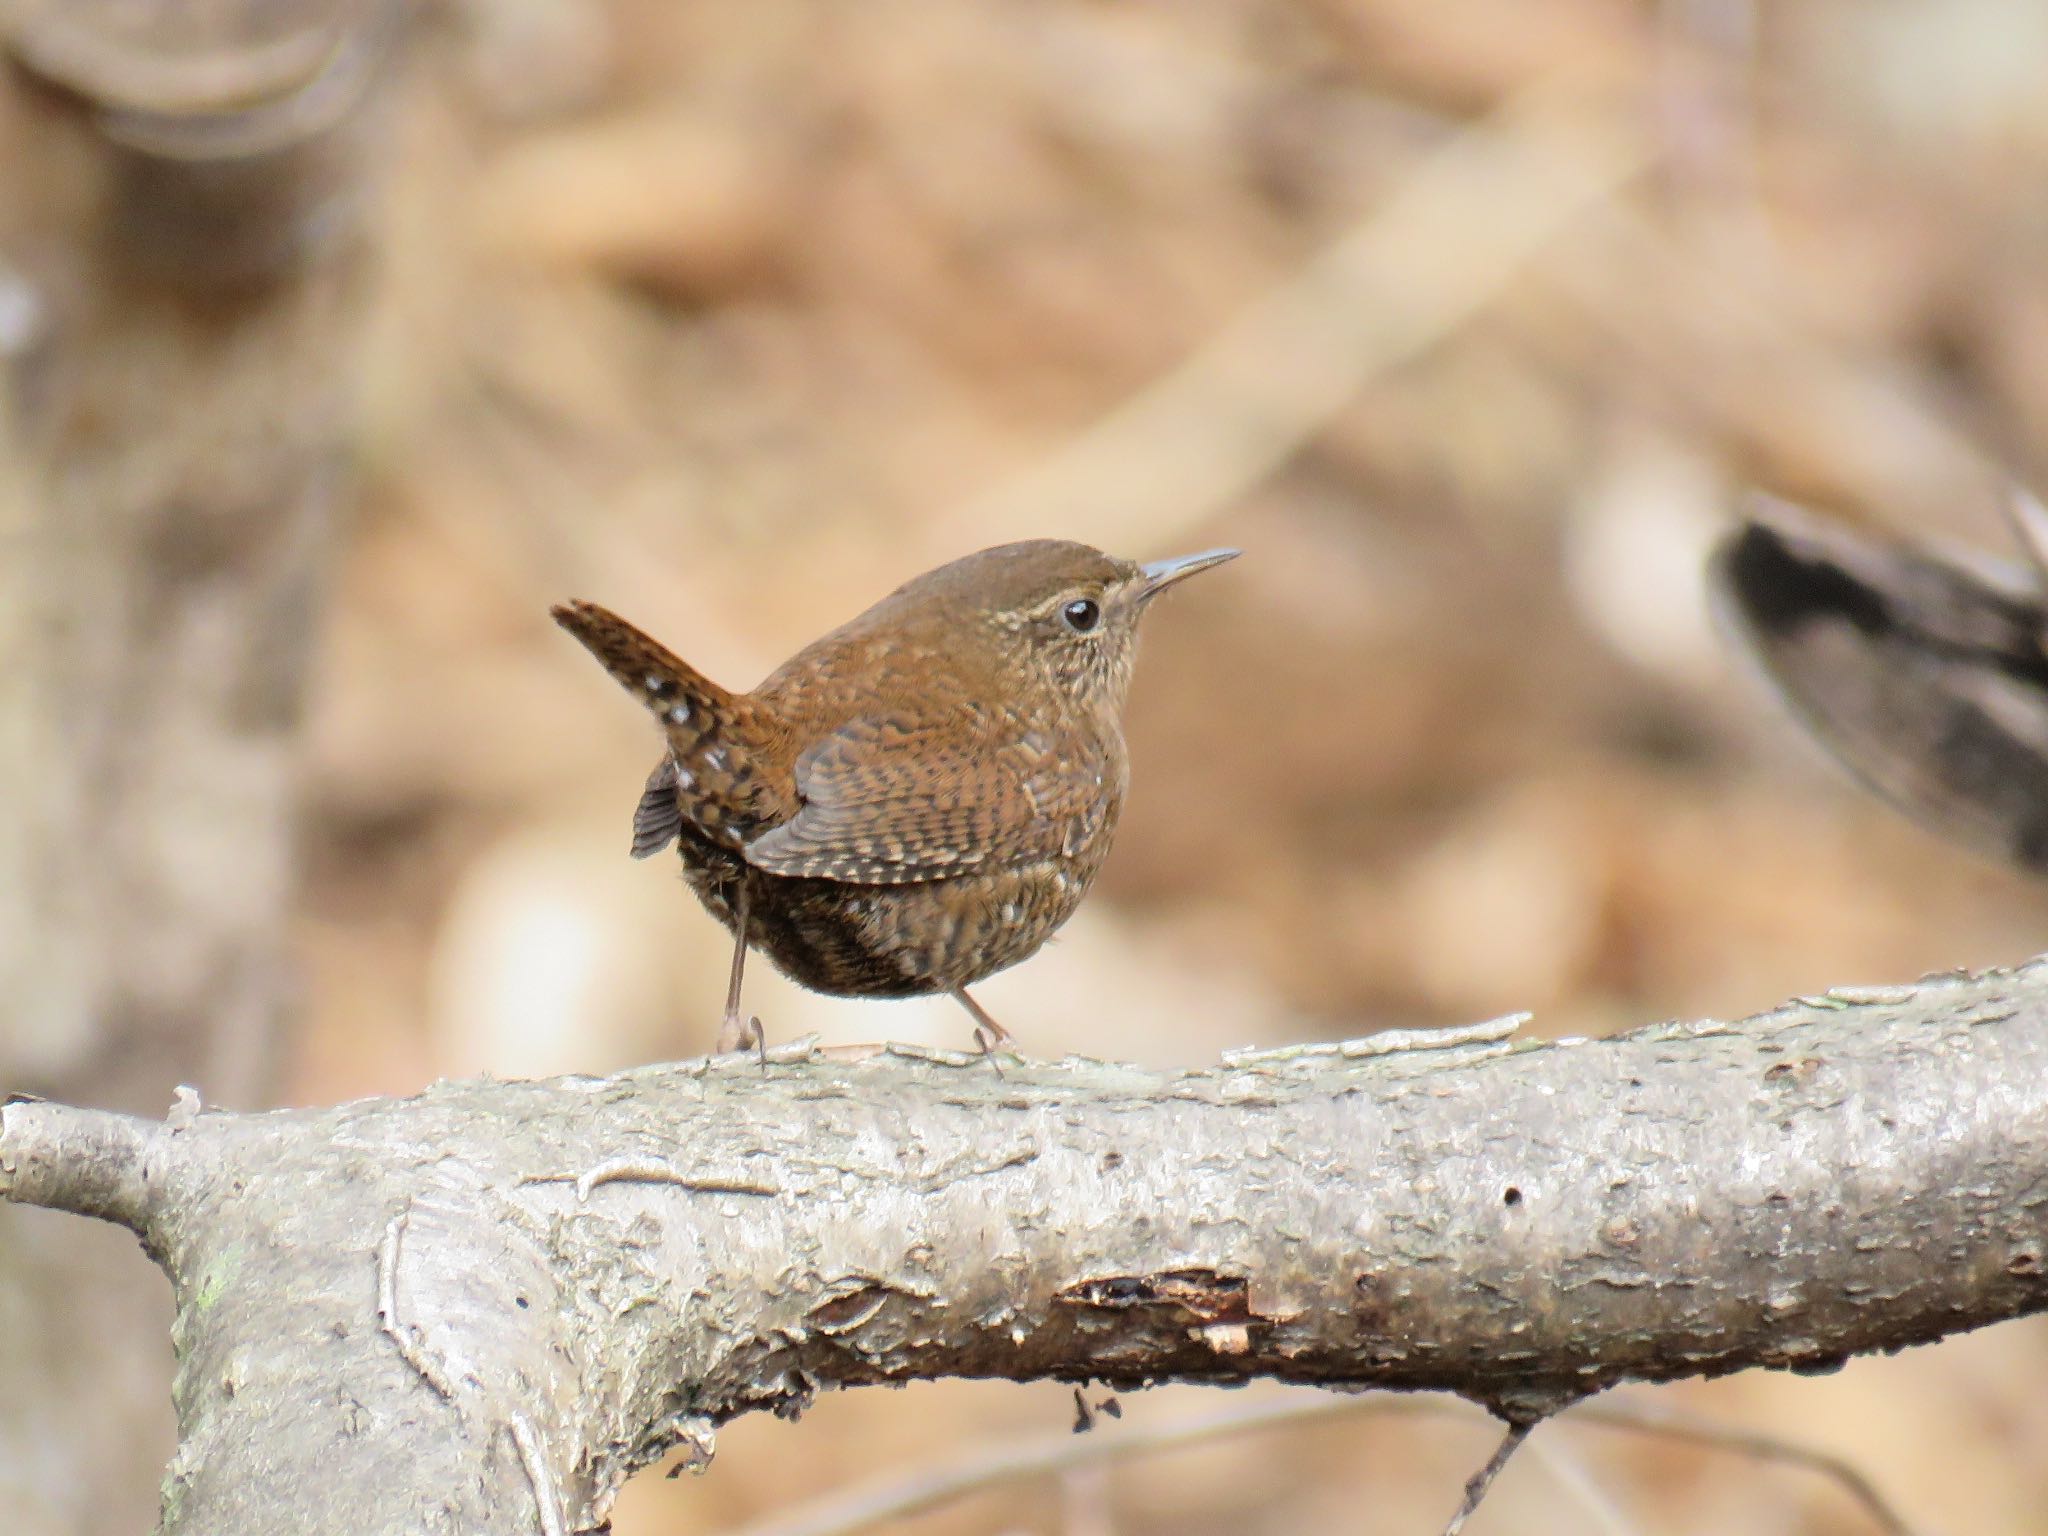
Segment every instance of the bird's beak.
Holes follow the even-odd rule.
[[[1138,594],[1141,601],[1149,600],[1171,585],[1199,572],[1224,563],[1237,557],[1240,551],[1232,548],[1222,548],[1191,555],[1146,563],[1139,568],[1143,581]]]

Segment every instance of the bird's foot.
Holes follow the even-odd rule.
[[[986,1039],[990,1044],[1007,1048],[1014,1048],[1015,1036],[992,1017],[984,1014],[977,1023],[975,1034],[978,1039]]]
[[[1003,1075],[996,1059],[997,1048],[1012,1045],[1013,1036],[963,988],[955,988],[952,994],[968,1012],[974,1023],[973,1038],[999,1077]]]
[[[718,1053],[727,1054],[741,1051],[751,1046],[755,1048],[764,1072],[767,1065],[765,1032],[758,1016],[743,1016],[730,1012],[723,1020],[716,1045]]]
[[[997,1056],[998,1047],[1007,1043],[1012,1037],[991,1021],[986,1025],[977,1022],[973,1031],[974,1040],[998,1078],[1005,1077]]]

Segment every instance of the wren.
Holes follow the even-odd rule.
[[[984,1053],[1013,1038],[966,990],[971,985],[1032,955],[1077,908],[1106,857],[1129,783],[1122,717],[1141,616],[1163,590],[1238,553],[1227,548],[1141,566],[1068,541],[1032,540],[983,550],[923,574],[797,653],[748,694],[721,688],[633,625],[591,602],[560,604],[552,616],[658,717],[668,748],[647,781],[633,821],[632,854],[645,858],[677,843],[689,887],[735,939],[719,1050],[764,1046],[760,1023],[739,1008],[745,957],[752,946],[799,984],[825,994],[884,998],[949,993],[967,1009]]]

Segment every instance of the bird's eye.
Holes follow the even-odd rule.
[[[1097,601],[1083,598],[1068,602],[1061,611],[1063,620],[1070,629],[1077,633],[1087,633],[1095,629],[1100,621],[1101,611]]]

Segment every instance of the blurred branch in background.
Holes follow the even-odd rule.
[[[1156,1422],[1120,1425],[1093,1435],[1049,1434],[964,1449],[933,1465],[884,1474],[854,1487],[732,1530],[726,1536],[854,1536],[889,1522],[902,1521],[1008,1484],[1057,1476],[1081,1467],[1118,1464],[1227,1437],[1235,1438],[1320,1422],[1387,1416],[1451,1419],[1494,1432],[1498,1424],[1472,1406],[1449,1398],[1299,1393]],[[1912,1536],[1913,1529],[1861,1469],[1826,1452],[1626,1398],[1578,1405],[1547,1426],[1528,1451],[1587,1505],[1587,1513],[1607,1529],[1636,1530],[1636,1525],[1618,1519],[1575,1459],[1556,1453],[1555,1438],[1578,1425],[1681,1440],[1744,1457],[1775,1461],[1810,1472],[1836,1485],[1887,1536]]]
[[[1042,526],[1047,507],[1084,519],[1108,548],[1163,549],[1241,501],[1355,403],[1367,381],[1425,352],[1487,304],[1545,244],[1618,192],[1647,164],[1653,149],[1631,120],[1628,102],[1608,99],[1581,77],[1540,80],[1418,161],[1394,191],[1349,231],[1215,332],[1187,360],[995,491],[972,501],[937,529],[947,548],[992,536],[1021,537]]]
[[[1824,334],[1789,294],[1784,269],[1764,263],[1737,264],[1690,248],[1680,235],[1635,209],[1611,206],[1595,210],[1538,270],[1539,286],[1561,303],[1556,327],[1545,327],[1544,344],[1590,372],[1602,354],[1626,357],[1649,401],[1723,446],[1733,477],[1916,526],[1956,517],[1959,502],[1990,506],[1999,483],[1995,461],[1965,428],[1933,382],[1895,355]]]
[[[0,548],[0,776],[10,800],[0,833],[0,1084],[160,1112],[169,1083],[192,1079],[231,1102],[260,1103],[272,1094],[290,988],[284,948],[291,897],[295,746],[317,600],[335,541],[356,383],[352,364],[368,289],[361,255],[369,110],[393,18],[382,5],[339,0],[134,7],[109,0],[15,1],[0,17],[17,72],[0,89],[0,148],[11,182],[0,238]],[[168,1432],[165,1298],[132,1253],[11,1210],[0,1215],[0,1495],[22,1536],[141,1530],[151,1520]]]

